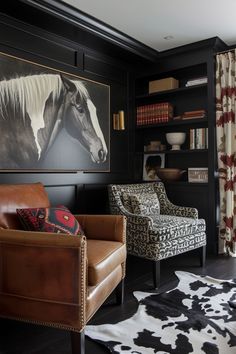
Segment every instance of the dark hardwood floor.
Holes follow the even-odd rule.
[[[2,319],[0,321],[1,328],[0,335],[0,354],[71,354],[70,339],[69,333],[59,330]],[[132,294],[134,290],[147,291],[152,291],[152,276],[151,271],[152,267],[151,262],[133,257],[128,257],[125,296],[125,302],[123,306],[119,306],[115,305],[115,298],[113,293],[108,300],[92,319],[91,324],[114,323],[129,317],[136,311],[137,303]],[[207,256],[206,267],[200,269],[198,256],[195,251],[194,252],[161,261],[161,285],[158,291],[161,292],[171,289],[177,285],[177,279],[174,273],[177,269],[203,275],[209,275],[216,278],[227,279],[236,278],[236,258],[232,258],[224,256]],[[86,354],[105,354],[111,353],[105,348],[86,337]]]

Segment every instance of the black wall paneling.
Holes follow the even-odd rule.
[[[97,213],[108,212],[107,203],[107,184],[117,182],[117,183],[130,181],[132,174],[130,161],[133,155],[129,153],[130,145],[130,119],[131,115],[129,111],[128,96],[130,63],[116,54],[120,49],[111,44],[99,46],[95,45],[96,42],[101,44],[94,34],[88,33],[77,27],[72,27],[67,22],[37,9],[21,1],[12,1],[12,7],[8,7],[4,4],[0,4],[0,51],[23,59],[99,82],[110,86],[110,135],[108,145],[110,144],[110,171],[98,173],[80,173],[33,172],[0,172],[0,183],[27,183],[42,182],[46,187],[52,205],[65,204],[74,211]],[[112,124],[112,114],[120,110],[125,110],[125,121],[126,129],[122,131],[114,131]],[[81,201],[82,194],[84,198],[84,206]]]
[[[77,196],[76,206],[77,208],[76,212],[84,214],[109,214],[108,192],[107,185],[108,184],[100,184],[92,183],[90,184],[85,184],[82,186],[80,185],[78,189]]]
[[[81,46],[89,47],[98,52],[106,53],[107,55],[124,60],[134,65],[135,61],[146,63],[148,61],[155,62],[157,51],[144,45],[136,40],[94,18],[58,0],[11,0],[11,6],[6,2],[1,2],[0,7],[0,11],[5,14],[49,32],[53,34],[58,35],[69,40],[80,43]]]
[[[77,205],[76,204],[79,186],[80,187],[82,186],[78,185],[55,185],[57,186],[49,185],[50,186],[45,185],[46,190],[48,194],[52,206],[66,205],[71,211],[75,213],[77,209]]]
[[[71,66],[78,66],[82,68],[83,61],[82,60],[82,51],[78,50],[78,46],[70,46],[70,41],[66,45],[64,40],[62,44],[58,39],[48,38],[43,32],[40,36],[37,30],[36,34],[28,28],[28,30],[20,28],[20,24],[18,21],[14,26],[11,21],[11,23],[5,23],[2,16],[0,23],[0,43],[13,49],[19,48],[23,53],[29,53],[33,54],[38,57],[49,58],[49,59],[59,63],[64,63]]]
[[[119,67],[111,64],[95,57],[90,54],[85,54],[84,57],[84,68],[85,72],[91,73],[112,80],[123,83],[126,83],[127,75],[127,71],[123,70]]]

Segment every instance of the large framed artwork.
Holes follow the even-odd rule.
[[[64,72],[0,52],[0,130],[1,134],[0,143],[0,171],[7,171],[15,170],[24,171],[83,171],[106,172],[110,170],[110,87],[106,85],[74,75],[70,73]]]

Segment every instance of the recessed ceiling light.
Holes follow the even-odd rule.
[[[168,36],[163,37],[163,39],[168,40],[174,39],[175,38],[171,35],[166,35]]]

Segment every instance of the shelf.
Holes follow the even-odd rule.
[[[201,153],[207,153],[208,151],[208,149],[194,149],[188,150],[190,149],[185,150],[181,150],[182,149],[178,150],[169,150],[157,151],[137,152],[137,154],[158,154],[162,153],[167,154],[184,154]]]
[[[198,85],[187,87],[182,87],[175,89],[167,90],[151,94],[145,94],[136,96],[136,101],[139,100],[147,99],[156,97],[156,98],[160,97],[164,95],[170,95],[180,93],[186,93],[186,92],[198,89],[206,88],[207,86],[207,84],[200,84],[202,85]]]
[[[197,124],[208,123],[208,122],[207,118],[198,118],[196,119],[178,120],[174,120],[167,122],[160,123],[154,124],[142,125],[136,126],[136,128],[137,130],[154,128],[163,127],[182,126],[186,125],[190,125],[194,124],[195,125]]]
[[[188,187],[194,187],[199,186],[204,187],[208,187],[208,182],[202,182],[196,183],[198,182],[179,181],[168,181],[170,182],[164,181],[146,181],[138,179],[137,180],[136,178],[135,183],[149,183],[158,182],[162,182],[167,185],[172,185]]]
[[[197,182],[180,181],[167,182],[163,181],[164,184],[173,185],[184,186],[188,187],[195,186],[193,187],[198,186],[206,187],[208,186],[208,182]]]

